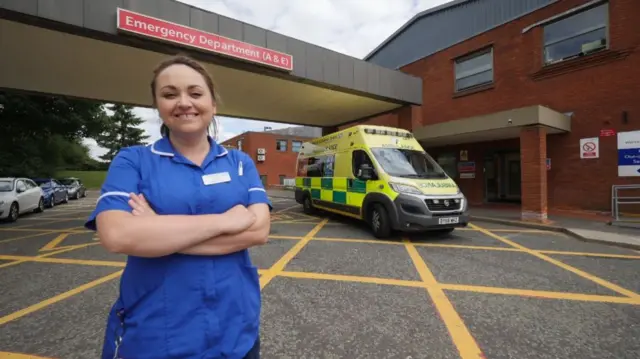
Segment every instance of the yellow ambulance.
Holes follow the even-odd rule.
[[[367,222],[376,238],[388,238],[394,231],[407,232],[432,231],[449,232],[468,224],[469,218],[467,201],[454,180],[450,178],[432,157],[428,155],[409,131],[389,127],[369,125],[359,125],[303,143],[298,156],[295,195],[296,201],[303,205],[305,213],[312,214],[320,210],[360,219]]]

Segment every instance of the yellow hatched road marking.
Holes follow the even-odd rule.
[[[557,266],[573,273],[591,281],[601,285],[616,292],[636,300],[640,300],[640,295],[634,292],[598,277],[559,261],[537,251],[530,249],[487,230],[472,224],[469,225],[485,234],[501,241],[511,246]]]
[[[405,246],[422,280],[427,286],[427,291],[449,332],[451,338],[460,353],[462,359],[484,359],[485,357],[477,343],[441,287],[413,244],[405,239]]]

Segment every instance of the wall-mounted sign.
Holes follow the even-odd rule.
[[[459,177],[462,179],[474,179],[475,177],[475,173],[473,172],[470,172],[466,173],[460,173]]]
[[[469,173],[470,172],[476,172],[476,166],[474,161],[469,161],[465,162],[458,162],[458,172],[462,173],[463,172]]]
[[[600,137],[605,137],[614,136],[616,135],[616,131],[613,129],[601,129],[600,132]]]
[[[618,175],[621,177],[640,177],[640,131],[631,131],[627,132],[621,132],[617,134],[618,162]]]
[[[117,29],[125,32],[170,42],[176,44],[203,50],[243,60],[289,71],[293,71],[293,59],[291,55],[228,38],[215,34],[206,32],[189,27],[166,21],[120,8],[117,9]]]
[[[466,150],[461,150],[460,153],[460,161],[468,161],[468,151]]]
[[[599,140],[598,136],[593,138],[584,138],[580,140],[580,158],[585,159],[590,159],[599,158]]]

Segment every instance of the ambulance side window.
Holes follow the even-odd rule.
[[[323,167],[323,162],[321,157],[312,157],[308,159],[307,176],[308,177],[322,177]]]
[[[367,153],[363,150],[354,150],[352,153],[352,172],[354,177],[358,178],[358,171],[363,164],[369,165],[372,169],[374,168],[373,163]]]

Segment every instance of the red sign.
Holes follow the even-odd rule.
[[[611,129],[601,129],[600,132],[600,136],[603,137],[614,136],[616,134],[615,130]]]
[[[242,42],[199,30],[130,11],[118,7],[117,29],[135,34],[171,42],[224,55],[289,71],[293,70],[293,59],[291,55]]]

